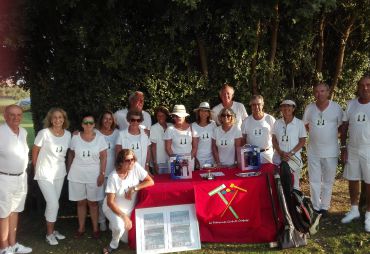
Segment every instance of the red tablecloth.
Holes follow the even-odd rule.
[[[230,242],[249,243],[270,242],[276,240],[276,230],[268,186],[266,178],[266,174],[271,174],[271,183],[275,203],[275,207],[279,207],[272,173],[274,168],[273,164],[264,164],[261,168],[261,176],[242,178],[234,175],[242,171],[235,169],[225,169],[213,170],[216,172],[222,172],[226,175],[218,177],[214,180],[203,180],[199,175],[207,171],[197,171],[193,172],[193,179],[185,180],[172,180],[169,175],[160,175],[154,177],[155,185],[142,190],[138,193],[138,202],[135,208],[142,208],[195,203],[197,216],[199,223],[201,242]],[[129,233],[129,244],[131,248],[136,248],[136,242],[135,227]],[[223,193],[224,200],[217,194],[210,196],[209,192],[224,184]],[[135,226],[135,212],[133,212],[131,217]],[[227,203],[231,202],[229,209],[225,203],[225,199]]]

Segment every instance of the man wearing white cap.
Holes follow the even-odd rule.
[[[0,200],[0,254],[29,253],[33,250],[16,242],[16,235],[18,227],[18,213],[23,211],[27,192],[27,175],[26,170],[28,163],[28,154],[29,150],[26,139],[27,133],[25,129],[19,126],[22,119],[22,109],[16,105],[11,105],[6,107],[4,113],[5,123],[0,126]]]
[[[143,92],[139,91],[136,91],[130,95],[129,98],[129,108],[125,108],[117,111],[114,114],[115,119],[118,126],[120,130],[124,130],[124,129],[128,128],[129,124],[126,118],[127,114],[130,109],[139,111],[143,113],[144,120],[143,121],[140,126],[141,128],[150,130],[151,124],[152,124],[151,117],[149,113],[143,110],[144,102],[144,96]]]
[[[357,85],[357,90],[358,98],[349,101],[343,117],[343,124],[341,130],[341,159],[346,163],[343,176],[349,181],[349,190],[351,205],[351,209],[341,221],[343,223],[348,223],[355,219],[359,219],[360,215],[358,206],[359,202],[359,181],[362,180],[365,182],[367,202],[366,200],[365,227],[365,231],[370,233],[370,75],[364,75],[359,81]],[[349,136],[348,145],[346,144],[347,138],[347,131]]]
[[[264,101],[263,97],[260,95],[253,95],[250,101],[250,105],[252,109],[252,115],[248,116],[243,122],[241,130],[242,130],[244,144],[249,144],[254,145],[259,147],[261,152],[261,163],[272,163],[273,150],[272,143],[272,132],[273,126],[275,122],[275,118],[271,115],[267,114],[263,111]]]
[[[238,102],[233,101],[234,93],[234,88],[228,83],[224,83],[226,84],[223,84],[219,93],[219,96],[222,102],[214,107],[212,110],[213,114],[212,115],[212,119],[218,124],[216,125],[220,125],[220,123],[218,119],[219,112],[224,108],[231,108],[236,115],[236,125],[240,128],[241,128],[242,122],[248,115],[245,108],[243,104]]]
[[[296,105],[294,101],[290,100],[284,100],[280,105],[280,110],[283,117],[277,120],[274,125],[272,132],[272,141],[275,152],[274,150],[273,160],[274,164],[279,165],[283,161],[287,161],[289,165],[293,171],[294,179],[294,188],[298,190],[300,189],[299,184],[300,173],[302,165],[301,152],[302,148],[305,144],[306,139],[307,135],[303,122],[294,116],[294,112]]]
[[[326,216],[330,206],[332,188],[335,178],[338,159],[338,128],[342,123],[343,112],[340,106],[335,102],[329,100],[330,92],[329,86],[324,83],[318,83],[313,90],[316,101],[308,105],[305,110],[303,118],[306,128],[309,132],[309,142],[307,147],[308,165],[308,169],[310,185],[311,199],[314,209]]]

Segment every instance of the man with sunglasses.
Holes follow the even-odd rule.
[[[330,94],[330,89],[328,85],[324,83],[319,83],[314,86],[313,91],[315,101],[307,106],[304,113],[303,120],[306,128],[309,133],[309,140],[307,148],[308,164],[308,168],[310,187],[311,199],[314,209],[325,217],[330,207],[332,188],[335,179],[338,160],[338,129],[342,122],[343,111],[337,103],[329,100]]]
[[[120,130],[124,130],[124,129],[128,128],[129,124],[127,120],[127,114],[129,110],[134,110],[142,112],[144,119],[141,124],[140,127],[144,129],[150,130],[151,124],[152,124],[151,117],[149,113],[143,110],[144,102],[144,96],[143,92],[139,91],[136,91],[130,95],[129,98],[129,108],[125,108],[117,111],[114,114],[115,119],[118,126]]]
[[[6,107],[4,113],[5,123],[0,126],[0,187],[0,254],[29,253],[33,250],[16,242],[16,234],[18,229],[18,213],[23,211],[27,192],[27,175],[26,170],[28,163],[28,156],[29,150],[26,139],[27,133],[25,129],[20,126],[23,113],[21,108],[16,105],[11,105]]]

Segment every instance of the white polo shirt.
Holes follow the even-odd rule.
[[[240,128],[241,128],[242,122],[248,115],[245,108],[243,104],[238,102],[233,101],[231,108],[234,112],[236,115],[236,125]],[[212,108],[212,119],[217,123],[215,124],[220,125],[220,123],[218,120],[218,115],[220,111],[225,107],[221,103]]]
[[[151,143],[155,143],[156,145],[156,157],[154,160],[159,164],[168,163],[169,156],[167,154],[165,150],[165,146],[164,135],[165,131],[163,127],[158,123],[157,123],[153,125],[152,126],[150,130],[150,139]],[[167,123],[167,128],[172,125],[171,123]]]
[[[114,117],[118,126],[120,130],[124,130],[124,129],[128,128],[129,124],[126,118],[128,111],[128,109],[127,108],[116,111],[114,114]],[[149,131],[152,124],[151,117],[149,113],[143,110],[142,111],[143,117],[144,119],[140,126],[141,127],[144,129],[149,129]]]
[[[358,102],[358,98],[356,98],[347,102],[347,107],[344,113],[343,117],[343,121],[349,121],[349,131],[348,129],[349,138],[348,145],[353,148],[367,147],[368,149],[370,146],[370,103],[365,104],[361,104]]]
[[[68,175],[68,180],[73,182],[84,183],[96,183],[98,177],[100,173],[100,152],[106,150],[108,146],[103,136],[98,134],[95,137],[92,141],[88,142],[82,139],[79,132],[79,134],[72,137],[70,149],[74,151],[75,155]]]
[[[29,150],[27,143],[27,131],[23,128],[19,126],[19,135],[15,134],[6,123],[5,123],[0,126],[0,171],[5,173],[9,173],[16,174],[24,172],[26,169],[28,164],[29,158],[28,156]]]
[[[68,130],[64,130],[64,135],[60,137],[55,136],[48,127],[39,131],[35,139],[34,145],[40,148],[36,164],[34,180],[45,180],[52,181],[56,179],[64,178],[66,174],[66,167],[65,160],[68,148],[70,147],[71,138],[71,134]]]
[[[137,162],[143,167],[145,167],[147,156],[148,147],[151,143],[148,136],[144,131],[143,129],[140,129],[140,134],[138,135],[133,135],[128,132],[128,129],[126,129],[121,131],[120,130],[116,145],[117,144],[122,146],[122,148],[129,149],[133,150],[137,159]]]
[[[196,157],[199,161],[203,161],[212,160],[213,162],[212,147],[212,137],[214,129],[217,127],[214,121],[211,121],[209,124],[203,127],[199,125],[196,122],[192,123],[192,127],[194,131],[198,134],[199,138],[197,153]]]
[[[219,157],[221,165],[228,166],[235,164],[236,158],[235,143],[235,139],[241,138],[242,137],[242,133],[238,126],[234,125],[229,131],[225,132],[222,128],[222,126],[218,126],[218,127],[214,129],[214,132],[212,137],[216,142],[216,143],[218,150]]]
[[[307,135],[303,121],[299,120],[298,118],[294,117],[292,121],[287,125],[285,123],[283,118],[276,120],[273,128],[272,133],[276,138],[278,142],[280,149],[285,152],[290,152],[299,142],[299,138],[306,138]],[[273,160],[274,164],[281,164],[281,159],[278,153],[275,151],[273,156]],[[301,149],[294,154],[299,158],[301,160]]]
[[[304,124],[308,124],[309,128],[309,142],[307,148],[308,156],[313,156],[322,158],[337,157],[339,152],[338,141],[338,128],[342,123],[343,111],[341,107],[335,102],[329,100],[329,105],[324,111],[320,111],[316,105],[316,103],[312,103],[307,106],[305,110],[303,118]]]
[[[105,135],[98,130],[95,130],[97,134],[102,135],[104,138],[108,146],[107,151],[107,157],[106,172],[105,177],[108,177],[110,173],[114,170],[115,166],[115,145],[116,145],[119,134],[119,131],[116,129],[114,129],[113,133],[110,135]]]
[[[192,137],[198,137],[198,135],[189,125],[188,129],[184,130],[179,130],[174,127],[175,126],[171,126],[169,127],[168,127],[164,135],[164,140],[172,140],[172,144],[171,147],[174,154],[190,154],[192,150]]]

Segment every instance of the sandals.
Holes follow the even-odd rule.
[[[84,232],[76,231],[74,235],[75,240],[76,239],[79,239],[83,236],[85,232],[83,231]]]
[[[108,254],[112,253],[115,249],[111,248],[109,244],[107,247],[103,248],[102,254],[103,253],[104,254]]]

